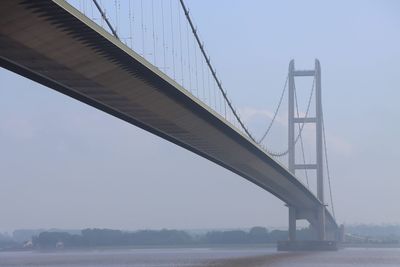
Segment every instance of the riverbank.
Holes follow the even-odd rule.
[[[282,267],[355,267],[367,266],[382,267],[389,267],[400,266],[400,248],[381,249],[377,248],[347,248],[333,252],[278,252],[271,248],[221,248],[180,248],[136,249],[112,249],[98,250],[94,249],[86,251],[80,250],[70,250],[46,252],[42,251],[7,252],[1,253],[0,267],[12,266],[25,267],[35,266],[58,267],[67,266],[82,267],[86,266],[99,267],[145,267],[168,266],[207,267],[273,267],[277,266]]]
[[[116,250],[137,250],[160,249],[212,249],[216,250],[221,249],[259,249],[276,250],[277,244],[275,243],[267,243],[265,244],[200,244],[178,245],[146,245],[124,246],[103,246],[83,247],[61,248],[22,248],[18,247],[14,248],[0,249],[0,253],[3,252],[22,252],[26,251],[35,252],[45,252],[49,253],[54,252],[76,252],[83,251],[81,252]],[[369,249],[367,248],[386,249],[400,249],[400,244],[384,244],[380,243],[351,244],[345,243],[347,244],[340,244],[339,249],[354,248],[362,248]]]

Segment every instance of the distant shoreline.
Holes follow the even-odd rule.
[[[56,251],[71,250],[114,249],[131,249],[198,248],[275,248],[278,240],[288,240],[288,232],[284,230],[269,230],[265,227],[255,226],[246,231],[242,230],[226,230],[202,232],[190,232],[182,230],[172,230],[168,229],[154,230],[140,230],[132,232],[119,230],[109,229],[89,228],[81,230],[51,230],[47,231],[29,230],[14,231],[13,236],[0,236],[0,251]],[[352,229],[352,234],[345,234],[344,241],[340,246],[344,248],[400,248],[400,226],[380,227],[366,228],[362,226]],[[304,228],[296,231],[297,240],[316,240],[310,228]]]
[[[369,243],[360,244],[352,243],[348,243],[350,244],[344,243],[346,244],[341,244],[341,247],[346,248],[400,248],[400,243],[394,244],[386,243],[388,244],[383,243],[379,244]]]
[[[0,252],[16,252],[20,251],[45,252],[51,252],[74,251],[81,251],[104,250],[112,250],[147,249],[186,249],[213,249],[236,248],[241,249],[264,248],[268,248],[268,249],[277,247],[275,243],[269,243],[265,244],[198,244],[176,245],[142,245],[120,246],[103,246],[81,247],[77,247],[59,248],[61,249],[53,248],[43,248],[45,249],[37,248],[31,248],[27,249],[21,248],[15,248],[1,249]]]
[[[228,248],[247,249],[261,248],[270,249],[276,249],[276,243],[267,243],[265,244],[198,244],[176,245],[154,245],[122,246],[104,246],[82,247],[73,247],[57,249],[49,248],[42,249],[38,248],[22,249],[24,248],[14,248],[4,249],[0,250],[0,252],[41,252],[46,253],[59,252],[82,251],[91,251],[95,250],[97,251],[118,250],[122,250],[159,249],[224,249]],[[356,248],[366,248],[364,249],[373,248],[379,248],[383,249],[400,248],[400,244],[341,244],[339,249]]]

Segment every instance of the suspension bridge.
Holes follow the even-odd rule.
[[[289,65],[288,74],[276,110],[265,132],[257,139],[241,118],[217,74],[189,10],[183,0],[72,1],[58,0],[2,0],[0,4],[0,66],[128,122],[201,156],[243,177],[276,196],[289,207],[289,241],[296,243],[296,220],[307,220],[315,231],[315,239],[322,242],[338,240],[339,232],[334,213],[321,98],[321,68],[318,59],[311,70],[297,70],[293,60]],[[266,141],[287,92],[288,96],[288,148],[282,152],[271,151]],[[305,115],[300,115],[295,83],[296,77],[307,76],[314,78]],[[312,163],[306,162],[302,132],[306,124],[315,124],[316,161]],[[316,195],[308,184],[308,169],[316,170]],[[326,205],[324,197],[324,175],[329,184],[330,206]],[[296,170],[305,170],[307,184],[297,178]],[[315,116],[310,116],[311,103],[315,100]],[[302,160],[301,164],[296,161],[298,146]],[[283,160],[286,156],[287,164]]]

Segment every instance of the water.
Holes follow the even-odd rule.
[[[106,266],[115,267],[137,266],[148,267],[175,266],[192,266],[201,267],[214,266],[227,267],[244,266],[249,267],[254,266],[267,266],[272,267],[276,266],[285,267],[293,266],[306,267],[347,267],[370,266],[379,267],[383,266],[388,267],[400,266],[400,249],[379,249],[375,248],[363,249],[346,249],[335,252],[292,253],[278,252],[271,248],[221,248],[217,249],[201,248],[181,248],[177,249],[138,249],[104,250],[71,251],[51,252],[0,252],[0,267],[6,266],[31,267],[37,266],[56,267],[102,267]]]

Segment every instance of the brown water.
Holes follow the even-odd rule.
[[[244,266],[248,267],[263,266],[273,267],[275,266],[286,267],[290,266],[309,267],[319,266],[324,267],[348,267],[371,266],[400,267],[400,249],[378,249],[374,248],[364,249],[345,249],[335,252],[295,253],[276,252],[275,249],[267,248],[220,248],[218,249],[198,248],[192,249],[135,249],[113,250],[70,251],[54,252],[0,252],[0,266],[12,266],[25,267],[29,266],[66,267],[81,267],[85,266],[94,267],[103,267],[107,266],[116,267],[138,266],[149,267],[174,266],[193,266],[202,267],[213,266],[228,267]]]
[[[267,266],[276,267],[274,266],[285,267],[293,266],[300,267],[350,267],[373,266],[379,267],[383,266],[388,267],[400,267],[400,249],[370,249],[344,249],[337,252],[289,253],[275,253],[271,255],[234,259],[227,259],[214,264],[214,266],[222,266],[226,267],[245,266],[249,267],[254,266]]]

